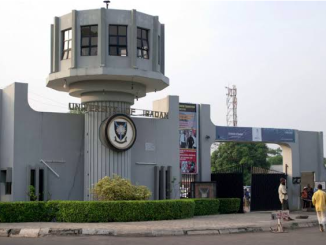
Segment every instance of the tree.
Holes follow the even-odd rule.
[[[283,165],[282,149],[280,147],[276,149],[273,149],[269,148],[268,151],[267,161],[268,161],[270,165]]]
[[[268,149],[264,143],[256,143],[252,144],[248,143],[242,143],[228,142],[226,143],[222,143],[217,150],[212,153],[211,159],[211,163],[212,171],[219,169],[228,167],[233,166],[239,164],[244,165],[249,168],[244,168],[244,181],[245,185],[250,185],[250,174],[249,170],[252,166],[256,167],[260,167],[268,169],[270,168],[270,163],[266,161],[267,157]]]

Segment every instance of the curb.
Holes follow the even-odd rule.
[[[123,230],[101,229],[71,229],[49,228],[27,229],[0,229],[0,237],[6,237],[33,238],[49,236],[109,236],[132,237],[160,237],[164,236],[203,235],[217,235],[234,234],[247,233],[270,232],[274,227],[240,227],[238,228],[208,229],[186,229],[164,230],[153,230],[149,229],[145,230],[129,230],[127,231]],[[318,226],[317,220],[312,222],[284,224],[283,228],[290,230],[314,227]]]

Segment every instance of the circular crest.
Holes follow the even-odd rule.
[[[136,139],[136,128],[134,123],[130,117],[124,114],[116,114],[103,121],[100,127],[100,136],[102,143],[107,146],[116,151],[122,152],[130,149],[133,145]]]

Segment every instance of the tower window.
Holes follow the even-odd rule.
[[[127,26],[119,25],[110,25],[109,28],[109,55],[112,56],[127,56]]]
[[[138,27],[137,30],[137,56],[138,58],[149,59],[149,45],[148,38],[149,30],[148,30],[141,28]]]
[[[97,55],[98,43],[98,26],[96,25],[91,25],[89,26],[82,26],[81,29],[81,56],[95,56]]]
[[[68,30],[62,31],[62,55],[61,59],[63,60],[72,58],[71,57],[72,43],[72,30],[70,29]]]

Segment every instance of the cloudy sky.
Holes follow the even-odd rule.
[[[238,88],[238,112],[239,126],[290,128],[326,132],[326,13],[326,2],[248,2],[244,1],[232,2],[228,1],[136,0],[112,0],[111,8],[124,9],[133,9],[160,17],[160,21],[166,25],[166,74],[170,79],[170,87],[163,91],[151,94],[135,103],[134,108],[150,109],[154,100],[170,95],[179,95],[182,102],[211,104],[212,121],[218,125],[226,125],[225,86],[235,84]],[[1,49],[0,62],[0,89],[14,82],[29,83],[29,101],[34,110],[47,111],[66,112],[68,102],[79,101],[64,94],[45,88],[45,82],[50,66],[50,27],[54,16],[60,16],[69,12],[73,9],[81,10],[99,8],[104,6],[101,0],[9,0],[1,1],[0,14],[1,32],[0,45]]]

